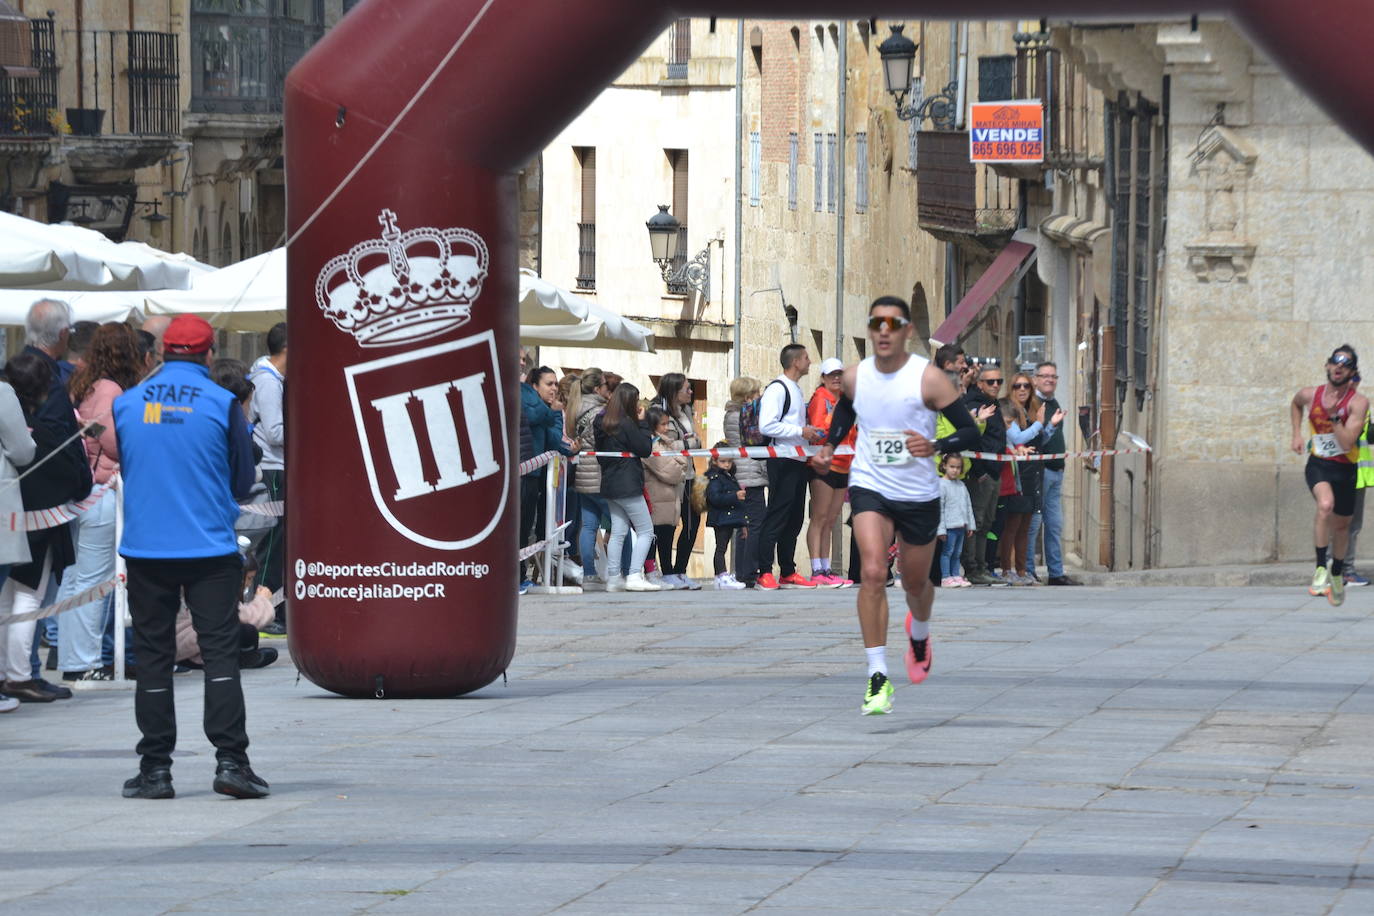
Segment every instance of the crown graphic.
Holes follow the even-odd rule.
[[[377,219],[383,228],[381,237],[356,244],[348,253],[329,260],[315,282],[318,307],[341,329],[353,334],[361,346],[387,346],[437,336],[469,321],[472,302],[479,296],[489,263],[487,246],[477,234],[465,228],[440,229],[425,227],[400,232],[394,211],[383,209]]]

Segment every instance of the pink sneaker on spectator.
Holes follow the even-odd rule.
[[[942,588],[954,588],[961,587],[959,581],[956,577],[946,577],[942,579],[940,584]]]
[[[841,588],[846,580],[828,572],[812,576],[812,580],[817,586],[825,588]]]
[[[957,587],[972,587],[973,584],[967,579],[962,576],[955,577],[957,580]]]

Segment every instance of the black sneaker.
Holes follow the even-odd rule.
[[[240,653],[240,668],[246,670],[267,667],[276,661],[279,656],[278,649],[271,647],[261,647]]]
[[[141,772],[124,783],[122,794],[124,798],[165,799],[175,798],[175,793],[169,768],[156,768],[146,772]]]
[[[239,763],[223,759],[218,764],[212,788],[217,793],[241,799],[261,798],[270,795],[270,785],[264,780],[255,774],[247,763]]]

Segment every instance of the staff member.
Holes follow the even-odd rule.
[[[176,734],[172,673],[175,660],[175,621],[182,599],[190,610],[205,664],[204,732],[218,750],[213,791],[242,799],[268,796],[270,786],[249,768],[244,701],[239,676],[239,633],[237,604],[243,573],[233,526],[240,512],[236,500],[247,496],[254,479],[252,444],[242,411],[232,393],[212,382],[208,369],[214,331],[204,319],[184,314],[173,319],[163,336],[164,365],[157,373],[114,400],[114,419],[124,478],[126,515],[120,553],[127,559],[128,587],[138,665],[135,715],[142,737],[136,748],[141,757],[140,774],[124,783],[124,798],[174,798],[170,769]]]

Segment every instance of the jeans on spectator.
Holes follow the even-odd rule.
[[[596,575],[596,536],[603,517],[607,512],[605,501],[598,495],[586,493],[579,493],[579,513],[581,520],[578,542],[584,575],[588,577]]]
[[[1033,572],[1035,566],[1037,533],[1044,532],[1044,560],[1050,577],[1064,576],[1062,553],[1062,485],[1064,472],[1046,468],[1044,472],[1043,493],[1043,509],[1031,518],[1027,556],[1028,570]]]
[[[5,680],[21,682],[40,676],[42,668],[35,668],[33,652],[37,644],[35,620],[0,625],[0,663],[3,667],[0,676]],[[46,552],[38,589],[31,589],[8,576],[0,590],[0,616],[25,614],[39,609],[51,576],[51,551]]]
[[[65,572],[57,596],[59,602],[113,579],[115,572],[115,519],[117,494],[112,488],[104,492],[97,503],[78,516],[71,524],[76,560]],[[80,672],[99,667],[101,662],[106,600],[99,599],[62,613],[58,644],[58,668],[64,672]]]
[[[196,559],[127,559],[128,593],[138,657],[137,687],[134,702],[136,721],[142,735],[136,749],[142,758],[141,771],[171,766],[177,734],[172,678],[176,652],[175,621],[183,599],[190,610],[204,664],[204,732],[217,750],[217,760],[248,763],[244,700],[239,675],[240,627],[238,617],[238,600],[243,574],[242,560],[237,553],[220,556]]]
[[[785,577],[796,572],[795,554],[797,539],[805,519],[808,478],[808,467],[805,461],[781,458],[766,459],[769,483],[768,504],[762,528],[758,561],[759,574],[772,572],[775,553],[780,576]]]
[[[993,527],[1001,482],[997,476],[985,476],[965,480],[971,499],[975,522],[975,536],[966,538],[963,548],[962,565],[965,572],[970,575],[985,575],[989,569],[986,558],[987,534]]]
[[[545,470],[541,468],[522,477],[520,481],[520,514],[519,547],[524,548],[542,539],[543,521],[546,514],[545,499]],[[522,580],[526,578],[525,570],[528,560],[519,564],[518,578]]]
[[[766,512],[766,487],[762,486],[745,487],[746,495],[743,504],[745,523],[738,528],[735,537],[735,561],[736,577],[739,581],[749,584],[756,580],[758,569],[759,546],[762,533],[762,525]]]
[[[941,545],[939,558],[941,579],[960,575],[960,557],[966,536],[966,532],[964,528],[947,529],[945,542]]]
[[[607,578],[642,572],[644,563],[653,543],[653,527],[647,504],[643,496],[636,496],[606,499],[612,522],[611,532],[607,548]],[[633,532],[633,547],[628,568],[622,566],[622,548],[631,531]]]

